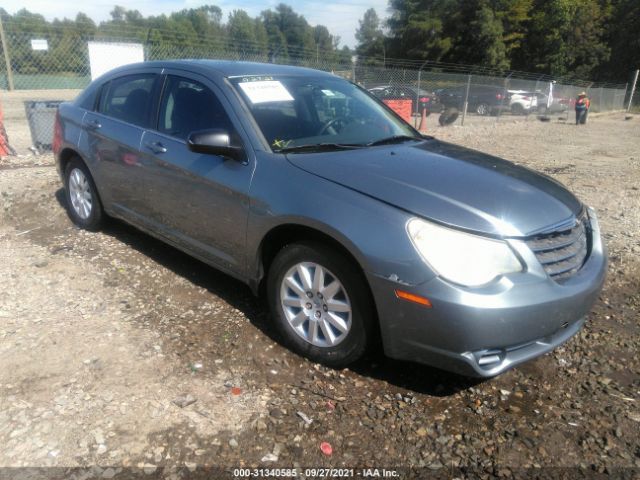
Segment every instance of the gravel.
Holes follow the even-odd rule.
[[[549,354],[487,381],[472,380],[419,365],[373,356],[350,369],[334,370],[310,363],[280,346],[263,307],[244,285],[115,220],[101,233],[82,232],[71,225],[60,202],[60,184],[50,157],[14,157],[0,161],[0,357],[0,467],[83,467],[96,477],[117,478],[135,471],[148,476],[194,474],[206,466],[245,467],[409,467],[456,477],[472,472],[488,476],[510,476],[532,471],[598,473],[633,477],[640,472],[640,255],[640,118],[624,121],[623,115],[594,116],[584,128],[557,122],[522,122],[433,129],[434,136],[495,154],[546,173],[564,183],[597,210],[611,256],[608,281],[583,330],[568,343]]]

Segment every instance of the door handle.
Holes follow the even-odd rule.
[[[90,120],[92,121],[88,122],[87,127],[88,128],[92,130],[96,130],[102,127],[101,123],[97,120]]]
[[[165,153],[167,152],[167,148],[163,146],[164,145],[160,142],[147,142],[146,144],[145,142],[145,147],[157,154],[161,153]]]

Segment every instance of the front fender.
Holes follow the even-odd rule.
[[[297,225],[317,230],[329,236],[344,246],[359,263],[365,274],[389,278],[403,284],[414,285],[422,283],[435,276],[422,261],[410,241],[406,232],[406,223],[413,215],[383,202],[297,168],[278,155],[260,153],[251,188],[251,202],[247,233],[247,277],[258,282],[260,273],[260,245],[267,234],[273,229],[283,225]]]

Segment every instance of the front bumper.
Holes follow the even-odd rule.
[[[549,278],[531,251],[523,241],[509,241],[528,266],[525,273],[507,275],[489,286],[481,289],[470,289],[452,284],[438,277],[420,285],[408,286],[374,275],[369,276],[379,315],[385,353],[392,358],[415,361],[466,375],[481,377],[494,376],[518,364],[543,354],[559,346],[580,330],[603,285],[607,266],[606,252],[601,240],[598,223],[594,216],[591,220],[592,236],[591,252],[583,267],[569,279],[560,284]],[[395,289],[399,289],[428,298],[432,304],[432,309],[396,298]]]

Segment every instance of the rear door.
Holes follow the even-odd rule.
[[[160,76],[158,69],[145,69],[111,78],[102,85],[99,99],[96,111],[88,112],[83,119],[83,147],[91,161],[99,179],[101,197],[107,210],[126,217],[134,219],[144,210],[145,195],[142,185],[140,158],[140,144],[144,130],[149,127],[154,109],[156,93]]]
[[[253,168],[252,156],[238,121],[221,91],[213,82],[196,74],[167,70],[156,125],[145,133],[142,142],[142,161],[144,165],[144,181],[149,200],[145,206],[145,215],[152,223],[151,227],[180,246],[186,247],[193,253],[231,273],[240,272],[244,266],[246,230],[248,215],[248,194]],[[189,134],[195,131],[215,128],[223,129],[229,132],[235,143],[243,144],[248,155],[245,162],[214,155],[191,152],[186,143]]]

